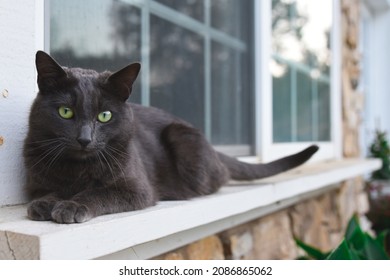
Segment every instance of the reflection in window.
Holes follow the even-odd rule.
[[[246,77],[250,76],[246,69],[241,66],[245,61],[241,54],[233,49],[225,46],[219,43],[212,43],[212,67],[211,71],[212,89],[212,122],[211,127],[213,128],[212,135],[212,142],[222,145],[233,145],[239,143],[250,143],[250,131],[252,126],[250,114],[243,114],[250,106],[251,101],[248,93],[252,91],[251,85],[246,82]],[[233,135],[232,131],[236,131]]]
[[[283,65],[280,63],[280,67],[282,68],[283,72],[273,78],[273,111],[274,117],[273,128],[274,142],[288,142],[293,140],[291,138],[292,134],[292,121],[285,121],[290,119],[293,114],[292,112],[291,97],[290,91],[291,87],[291,71],[288,65]]]
[[[141,57],[141,11],[139,8],[125,4],[120,1],[104,1],[86,0],[82,1],[72,0],[64,1],[58,0],[54,0],[50,2],[50,52],[52,56],[62,64],[71,67],[77,67],[94,69],[98,71],[103,71],[108,70],[113,71],[118,70],[131,62],[140,61]],[[131,100],[135,102],[140,102],[141,88],[138,81],[131,96]]]
[[[252,22],[249,20],[245,20],[246,17],[250,17],[251,5],[251,1],[245,0],[210,0],[211,10],[211,26],[217,29],[235,37],[241,39],[246,40],[247,36],[251,34],[251,29],[249,25]]]
[[[271,66],[271,70],[273,77],[273,142],[330,141],[330,35],[332,19],[332,1],[286,0],[272,0],[272,31],[273,39],[272,43],[273,55]]]
[[[198,128],[204,130],[204,95],[202,94],[204,87],[204,81],[203,74],[204,64],[203,60],[204,46],[203,38],[199,35],[171,23],[156,16],[151,16],[151,45],[156,47],[151,49],[150,56],[151,65],[150,70],[151,79],[150,82],[150,98],[152,106],[159,107],[176,115],[187,120]],[[187,85],[191,85],[190,89]]]
[[[203,21],[204,17],[204,1],[194,0],[157,0],[157,2],[176,10],[182,14],[189,16],[197,20],[202,21]]]
[[[208,139],[215,145],[232,145],[246,147],[242,155],[248,154],[253,141],[251,120],[253,111],[252,105],[253,89],[252,51],[253,29],[253,0],[156,0],[134,1],[110,0],[70,0],[66,1],[50,0],[50,53],[63,65],[91,68],[101,71],[119,69],[132,61],[141,61],[142,67],[141,76],[136,83],[130,101],[162,108],[188,121],[203,131]]]

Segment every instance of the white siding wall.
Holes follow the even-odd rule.
[[[21,203],[25,201],[25,196],[23,191],[24,171],[22,156],[22,146],[26,131],[28,114],[31,103],[36,93],[36,76],[34,62],[35,53],[37,48],[41,48],[43,44],[39,43],[43,40],[43,1],[35,0],[0,0],[0,114],[0,136],[4,139],[4,143],[0,147],[0,206],[5,205]],[[9,92],[7,97],[5,93],[6,89]]]
[[[363,55],[362,66],[362,77],[361,84],[365,97],[365,106],[363,114],[363,122],[361,134],[361,147],[363,155],[367,155],[369,145],[373,142],[374,133],[376,129],[387,131],[390,138],[390,46],[390,0],[381,0],[369,1],[365,0],[362,12],[362,22],[361,27],[362,31],[361,46],[361,51]],[[379,1],[378,7],[382,9],[373,9],[372,5]]]
[[[371,117],[371,125],[375,119],[379,120],[381,128],[384,129],[390,133],[390,31],[389,33],[390,25],[390,11],[386,12],[386,13],[376,16],[373,22],[372,28],[370,30],[373,36],[373,42],[371,54],[373,63],[370,69],[370,82],[369,95],[374,99],[370,109]]]

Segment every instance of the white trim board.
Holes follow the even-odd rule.
[[[103,257],[108,258],[149,258],[181,246],[189,242],[202,238],[206,235],[215,233],[240,223],[262,216],[278,209],[277,204],[285,207],[308,197],[309,193],[313,194],[333,188],[335,184],[344,180],[371,172],[379,168],[382,163],[378,160],[354,160],[332,161],[306,165],[281,175],[249,183],[240,183],[222,188],[218,193],[188,201],[166,201],[145,210],[101,216],[82,224],[62,225],[51,222],[41,222],[31,221],[26,218],[26,205],[0,208],[0,259],[14,258],[19,259],[90,259]]]

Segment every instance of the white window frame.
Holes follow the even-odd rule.
[[[341,99],[341,63],[340,0],[333,0],[331,47],[332,55],[331,80],[331,141],[327,142],[303,142],[281,143],[273,143],[272,110],[272,78],[269,66],[269,62],[271,58],[271,38],[272,34],[271,19],[272,10],[271,1],[255,1],[255,14],[260,15],[255,17],[255,48],[257,51],[255,57],[255,69],[256,77],[255,81],[256,123],[256,137],[255,148],[256,154],[261,160],[265,162],[273,160],[301,150],[309,145],[314,143],[320,146],[320,149],[313,159],[315,161],[338,158],[342,158],[341,145],[342,132]]]

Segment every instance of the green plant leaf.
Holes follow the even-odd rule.
[[[360,259],[375,260],[385,260],[389,259],[389,258],[385,250],[383,245],[376,241],[367,233],[363,232],[360,226],[359,226],[357,218],[354,216],[350,221],[348,225],[347,230],[345,236],[346,241],[349,246],[350,251],[352,251],[358,255]]]
[[[349,221],[345,235],[339,246],[329,253],[323,253],[318,249],[309,245],[298,239],[294,238],[297,245],[307,253],[309,257],[320,260],[324,259],[331,260],[390,260],[390,256],[386,253],[385,246],[386,237],[390,232],[390,230],[382,232],[375,238],[362,230],[359,224],[358,216],[354,215]]]
[[[366,252],[366,235],[362,230],[358,222],[358,220],[356,216],[354,216],[350,221],[347,228],[345,236],[345,239],[350,250],[359,255],[359,259],[367,259]]]
[[[347,241],[351,250],[355,251],[359,255],[361,259],[376,260],[383,260],[388,259],[387,253],[385,251],[383,246],[379,242],[374,240],[369,234],[363,232],[360,227],[356,227],[355,229]]]
[[[375,240],[379,245],[385,247],[386,249],[386,238],[387,236],[390,232],[390,230],[384,230],[380,232],[377,236]]]
[[[347,227],[345,235],[346,240],[350,240],[352,236],[353,235],[357,233],[355,232],[361,230],[358,218],[356,214],[354,214],[349,221]]]
[[[296,238],[294,238],[297,245],[301,248],[312,258],[318,260],[325,260],[329,253],[324,253],[320,250],[319,249],[309,245],[300,240]]]
[[[390,160],[389,162],[390,151],[389,142],[388,144],[386,132],[381,131],[377,129],[376,134],[376,135],[373,142],[370,146],[369,148],[370,154],[372,157],[378,158],[382,160],[382,168],[372,173],[372,178],[375,179],[390,179]]]
[[[359,255],[353,250],[351,250],[345,238],[344,238],[338,247],[333,250],[326,259],[329,260],[359,260],[361,259]]]
[[[370,260],[388,260],[390,259],[385,250],[383,245],[379,244],[378,241],[374,240],[369,234],[365,233],[364,241],[363,254]]]
[[[359,225],[357,228],[356,226],[352,232],[353,233],[348,233],[348,235],[346,234],[345,238],[348,243],[349,243],[350,247],[351,247],[358,251],[362,251],[365,245],[366,240],[365,239],[365,234],[361,229]]]

